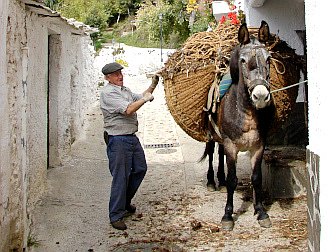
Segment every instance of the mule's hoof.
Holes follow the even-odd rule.
[[[234,227],[234,221],[232,220],[223,220],[222,218],[221,224],[223,229],[227,231],[232,231]]]
[[[226,186],[219,186],[218,189],[218,191],[223,192],[227,192],[227,190]]]
[[[216,191],[216,186],[212,184],[208,184],[207,186],[207,190],[210,192],[212,192]]]
[[[266,218],[261,220],[258,220],[260,226],[264,228],[269,228],[273,225],[272,224],[269,217]]]

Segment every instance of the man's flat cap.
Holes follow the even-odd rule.
[[[111,63],[107,64],[102,68],[102,73],[105,75],[112,73],[119,70],[123,69],[123,66],[116,62]]]

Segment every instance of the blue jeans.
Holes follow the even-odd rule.
[[[137,191],[147,171],[147,166],[144,151],[136,135],[122,135],[120,136],[109,136],[109,140],[107,148],[107,153],[109,161],[109,169],[113,178],[112,181],[109,205],[109,216],[111,223],[122,218],[126,211],[126,206],[130,204],[132,199]]]

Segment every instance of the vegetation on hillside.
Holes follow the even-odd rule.
[[[213,22],[214,18],[212,14],[211,4],[212,0],[109,0],[45,0],[46,6],[61,13],[65,17],[75,19],[91,26],[99,28],[100,32],[91,35],[97,49],[104,43],[110,41],[122,42],[130,45],[142,47],[155,47],[174,48],[178,47],[191,35],[197,32],[206,30],[209,23]]]

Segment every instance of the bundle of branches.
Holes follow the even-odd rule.
[[[168,107],[174,119],[181,128],[190,136],[196,140],[206,142],[211,138],[206,120],[207,116],[204,110],[208,101],[208,93],[213,82],[218,82],[222,75],[229,71],[229,64],[231,51],[238,43],[237,39],[238,27],[235,25],[221,25],[216,30],[209,32],[200,32],[193,35],[185,42],[183,46],[169,57],[161,74],[164,80],[165,95]],[[295,54],[295,50],[291,49],[286,43],[272,33],[271,39],[267,46],[272,56],[270,71],[270,78],[271,90],[281,88],[298,82],[300,77],[300,67],[298,63],[299,57]],[[287,119],[290,112],[295,103],[298,91],[297,85],[296,87],[275,93],[273,95],[276,108],[276,115],[273,127],[273,131]],[[251,34],[256,36],[258,29],[254,28],[249,28]]]
[[[173,53],[165,64],[165,68],[162,73],[165,78],[173,78],[173,76],[182,72],[187,74],[192,73],[199,69],[210,65],[212,66],[216,66],[216,71],[227,71],[229,66],[230,54],[234,46],[237,45],[237,35],[238,31],[237,26],[233,25],[226,26],[222,25],[217,28],[216,30],[208,32],[200,32],[195,34],[188,39],[181,48]]]

